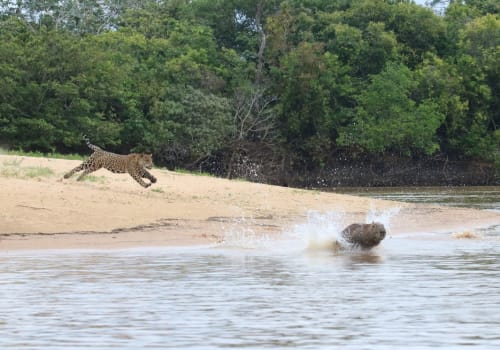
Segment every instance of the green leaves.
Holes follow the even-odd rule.
[[[229,102],[228,100],[190,87],[182,88],[168,89],[168,98],[163,101],[157,100],[151,115],[151,123],[146,128],[150,134],[154,136],[151,141],[150,147],[163,149],[163,151],[175,149],[182,149],[185,153],[184,158],[190,159],[192,157],[196,158],[207,155],[223,146],[225,141],[232,131],[232,125]]]
[[[343,117],[342,106],[349,101],[349,95],[352,91],[351,79],[347,75],[349,68],[342,65],[337,56],[324,51],[323,45],[319,43],[303,43],[284,58],[280,83],[280,99],[278,104],[280,123],[280,129],[289,144],[294,146],[303,155],[317,164],[323,163],[334,145],[334,138],[337,128]]]
[[[85,132],[98,144],[112,151],[125,152],[132,150],[154,152],[159,161],[189,163],[201,158],[247,145],[256,150],[271,147],[286,158],[311,168],[326,166],[338,154],[395,154],[414,157],[444,153],[447,157],[495,160],[499,158],[500,25],[496,1],[452,2],[442,17],[409,1],[364,0],[360,1],[286,0],[261,1],[243,0],[154,1],[118,0],[90,1],[79,7],[76,1],[0,1],[0,143],[27,150],[70,152],[87,152],[80,136]]]
[[[415,101],[410,97],[418,86],[413,74],[406,66],[395,64],[389,64],[380,74],[373,76],[371,83],[365,91],[359,96],[357,110],[352,124],[342,129],[338,139],[339,143],[346,146],[358,146],[370,152],[379,153],[388,152],[407,156],[416,153],[432,154],[440,149],[435,136],[436,131],[444,120],[444,116],[439,110],[437,104],[429,100]]]

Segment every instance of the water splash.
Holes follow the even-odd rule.
[[[337,211],[321,212],[312,210],[307,212],[305,221],[295,224],[291,229],[284,231],[279,235],[273,235],[271,236],[255,231],[253,227],[254,223],[251,219],[241,218],[234,222],[228,224],[222,228],[223,238],[216,246],[224,248],[254,250],[263,250],[277,252],[284,252],[291,253],[295,251],[310,251],[314,252],[327,250],[331,251],[336,248],[336,242],[344,242],[340,234],[345,227],[355,222],[359,222],[353,214]],[[383,210],[371,209],[366,213],[365,222],[370,223],[374,221],[381,222],[389,231],[392,218],[398,215],[401,207],[395,207]]]
[[[309,211],[305,222],[295,225],[291,231],[286,236],[294,238],[303,250],[313,251],[324,250],[331,250],[337,248],[336,242],[344,242],[340,234],[343,229],[356,221],[352,215],[342,212],[331,212],[323,213],[315,211]],[[374,221],[382,223],[390,233],[390,225],[393,217],[397,216],[400,211],[400,206],[383,210],[379,210],[372,208],[366,214],[365,219],[365,223],[370,223]]]
[[[395,207],[384,210],[379,210],[373,207],[366,213],[365,223],[379,222],[383,224],[388,232],[390,232],[392,218],[398,215],[402,207]]]
[[[308,211],[306,222],[296,224],[288,235],[289,237],[297,240],[297,243],[301,249],[312,250],[318,250],[331,249],[335,241],[339,239],[339,234],[343,228],[346,216],[344,212],[331,212],[323,213],[315,211]]]

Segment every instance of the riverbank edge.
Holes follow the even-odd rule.
[[[424,232],[459,231],[500,223],[500,213],[482,210],[423,205],[361,197],[336,193],[266,185],[238,180],[230,180],[213,177],[171,172],[160,168],[151,170],[159,181],[147,189],[142,188],[128,174],[113,174],[105,170],[100,170],[84,181],[79,182],[74,178],[64,180],[62,176],[81,161],[0,155],[0,250],[51,248],[115,248],[147,246],[173,246],[215,244],[239,235],[280,239],[284,233],[293,232],[297,225],[314,224],[315,217],[325,222],[316,229],[327,230],[333,236],[344,227],[355,222],[365,222],[391,215],[389,235]]]

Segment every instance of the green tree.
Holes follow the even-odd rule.
[[[60,30],[68,30],[74,33],[85,34],[91,33],[93,34],[116,28],[118,20],[122,13],[128,9],[134,9],[146,7],[157,2],[153,0],[42,0],[0,0],[0,13],[6,14],[10,16],[14,16],[24,20],[30,26],[32,30],[38,30],[45,27],[46,28]]]
[[[337,135],[337,128],[343,122],[345,115],[343,107],[348,103],[352,89],[351,81],[347,73],[348,69],[341,64],[337,56],[324,51],[322,44],[306,43],[304,42],[284,58],[282,65],[282,74],[278,107],[279,111],[280,129],[292,151],[299,153],[306,163],[317,166],[323,164],[335,145],[334,141]]]
[[[181,161],[196,163],[199,159],[209,156],[214,152],[224,147],[225,143],[233,132],[233,128],[230,103],[226,98],[220,97],[189,87],[172,86],[165,91],[171,97],[162,101],[156,100],[151,111],[151,119],[146,128],[146,132],[142,136],[142,143],[146,148],[155,150],[158,156],[163,162],[172,166]],[[124,137],[129,133],[135,133],[136,125],[127,125]]]
[[[120,101],[108,110],[102,110],[100,104],[106,99],[110,99],[119,84],[120,73],[118,68],[109,65],[101,53],[96,51],[86,42],[66,33],[50,30],[43,30],[34,34],[16,50],[3,51],[6,62],[10,61],[17,73],[17,77],[10,91],[0,97],[2,120],[8,127],[3,136],[7,141],[27,150],[51,151],[74,145],[80,137],[82,131],[96,128],[106,130],[110,139],[116,138],[119,125],[112,116],[114,107],[118,108]],[[109,118],[105,118],[106,113]]]
[[[375,74],[380,72],[385,66],[387,62],[398,60],[399,55],[398,50],[398,44],[394,34],[385,30],[385,25],[382,23],[375,23],[371,22],[368,25],[363,35],[364,37],[364,44],[359,56],[354,60],[355,66],[359,67],[359,73],[365,77],[369,74]]]
[[[405,58],[405,62],[408,67],[414,68],[423,61],[425,54],[429,52],[438,53],[442,52],[447,45],[446,38],[445,23],[442,17],[436,15],[429,9],[417,5],[413,3],[398,3],[391,7],[393,15],[387,21],[386,25],[387,29],[394,32],[399,43],[401,55]]]
[[[357,109],[351,125],[342,129],[338,139],[339,145],[360,147],[368,152],[379,153],[390,152],[394,154],[406,155],[419,154],[432,154],[440,148],[436,138],[436,131],[444,119],[444,115],[440,113],[436,104],[429,100],[415,101],[410,97],[417,87],[417,83],[412,72],[405,66],[398,64],[388,64],[386,68],[379,74],[372,77],[371,83],[366,90],[359,95]]]
[[[439,151],[454,159],[499,159],[500,117],[499,20],[496,1],[452,1],[442,17],[409,1],[367,0],[357,1],[283,0],[146,0],[60,1],[0,0],[0,143],[11,147],[42,151],[87,152],[80,136],[85,132],[96,144],[116,152],[153,151],[157,161],[174,166],[189,164],[214,155],[225,162],[221,168],[231,172],[233,160],[249,155],[274,164],[267,168],[282,169],[284,163],[316,170],[331,162],[334,154],[398,154],[402,157],[427,157]]]
[[[469,104],[469,122],[467,126],[470,132],[464,135],[461,143],[465,154],[470,156],[489,159],[500,159],[500,134],[497,129],[500,124],[500,116],[498,112],[500,105],[500,97],[493,91],[500,91],[500,21],[495,15],[487,15],[475,19],[466,25],[460,33],[460,40],[458,46],[458,65],[460,72],[464,79],[465,95]]]
[[[429,99],[435,102],[438,106],[440,112],[445,116],[445,120],[437,132],[440,142],[440,150],[454,157],[463,153],[464,151],[460,145],[461,140],[469,131],[469,103],[466,97],[466,93],[462,78],[456,65],[439,58],[431,53],[424,61],[420,68],[415,72],[418,83],[418,89],[414,96],[418,96],[418,100]]]

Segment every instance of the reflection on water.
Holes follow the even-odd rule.
[[[183,349],[249,348],[352,349],[426,349],[431,347],[496,349],[500,347],[500,226],[481,231],[481,239],[450,239],[444,234],[386,238],[379,247],[371,251],[333,251],[331,243],[344,224],[342,213],[323,213],[310,212],[306,221],[278,240],[254,237],[247,227],[233,228],[224,244],[216,247],[164,248],[105,251],[13,251],[0,253],[0,349],[70,349],[75,348],[114,349],[164,348]],[[389,227],[391,218],[398,215],[397,209],[383,213],[367,213],[367,218],[381,220]],[[498,194],[496,201],[486,200],[488,209],[500,209]],[[428,197],[436,199],[436,195],[429,192]]]
[[[0,349],[117,348],[222,348],[226,347],[267,348],[297,347],[302,349],[331,348],[337,346],[348,349],[422,348],[438,346],[453,348],[475,346],[492,349],[500,347],[500,286],[500,241],[473,241],[439,240],[433,241],[392,238],[372,253],[348,252],[336,254],[329,251],[286,254],[269,251],[241,251],[216,248],[166,249],[145,249],[114,251],[9,253],[0,258]]]

